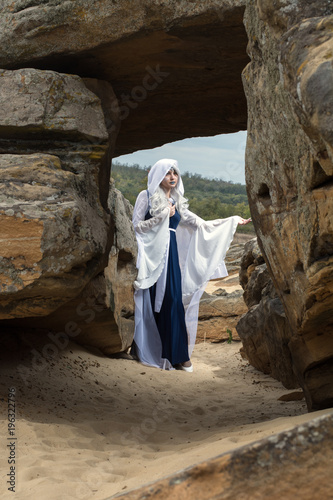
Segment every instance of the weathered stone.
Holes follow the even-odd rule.
[[[308,186],[311,190],[332,183],[333,171],[333,70],[332,64],[333,52],[333,38],[332,34],[333,16],[318,17],[316,12],[316,17],[312,19],[305,19],[292,27],[284,37],[284,43],[282,47],[282,62],[284,66],[284,86],[293,98],[294,109],[297,115],[300,124],[312,142],[314,156],[320,165],[314,165],[313,175]]]
[[[37,329],[42,332],[49,331],[52,339],[63,335],[83,345],[100,349],[104,354],[108,355],[126,350],[132,343],[134,328],[133,282],[136,275],[136,269],[135,265],[137,252],[134,231],[131,223],[132,207],[119,191],[111,187],[108,200],[111,220],[109,235],[111,242],[108,264],[102,272],[96,276],[92,277],[80,293],[76,293],[72,299],[67,292],[68,299],[56,310],[44,317],[45,309],[41,309],[40,313],[43,317],[26,317],[1,323],[2,331],[7,333],[29,329]],[[59,289],[64,286],[63,280],[58,280]],[[44,296],[43,301],[52,303],[48,296]],[[65,289],[61,294],[65,296]],[[21,316],[29,316],[25,313]]]
[[[80,77],[33,69],[24,69],[15,71],[1,71],[0,77],[0,215],[2,225],[0,263],[1,280],[0,297],[0,323],[5,328],[34,327],[63,331],[68,323],[74,322],[83,333],[85,329],[91,331],[92,309],[95,321],[108,330],[110,337],[108,341],[112,348],[121,350],[124,344],[113,316],[115,310],[105,306],[106,293],[101,285],[100,274],[107,264],[114,234],[107,202],[112,149],[119,124],[114,93],[108,83],[90,79],[82,81]],[[101,335],[96,325],[96,344]],[[30,154],[36,150],[42,153]]]
[[[243,24],[244,0],[220,0],[198,1],[172,0],[133,2],[128,0],[117,2],[106,0],[33,0],[4,0],[0,8],[0,67],[13,68],[25,66],[56,70],[63,73],[72,73],[85,77],[92,77],[108,81],[113,87],[120,102],[120,115],[122,123],[116,146],[116,155],[153,147],[191,136],[233,132],[246,128],[246,104],[240,76],[242,70],[248,61],[246,50],[247,40]]]
[[[197,336],[198,341],[218,340],[229,339],[229,334],[226,329],[230,330],[234,339],[239,340],[236,328],[239,318],[248,310],[242,296],[243,294],[240,289],[230,293],[226,293],[221,296],[217,295],[212,295],[205,292],[200,300]]]
[[[29,154],[39,152],[55,155],[60,158],[62,169],[74,173],[78,191],[84,191],[89,203],[101,213],[100,204],[106,210],[111,163],[111,154],[119,127],[119,112],[116,98],[109,83],[90,79],[83,80],[77,76],[61,74],[53,71],[42,71],[30,68],[13,71],[0,70],[0,154]]]
[[[236,244],[232,244],[228,250],[225,259],[225,263],[229,274],[231,274],[239,271],[241,261],[244,251],[244,243],[238,243]]]
[[[307,19],[317,16],[320,17],[329,16],[332,12],[331,0],[323,0],[319,2],[311,0],[295,0],[291,1],[281,0],[257,0],[258,12],[258,18],[269,23],[272,34],[278,37],[281,35],[281,31],[285,31],[291,27],[296,25],[300,20]],[[251,1],[251,5],[255,4]]]
[[[132,222],[132,216],[133,208],[118,190],[112,187],[109,196],[109,206],[114,226],[114,235],[111,250],[109,256],[108,266],[104,269],[104,274],[107,285],[108,301],[108,306],[113,312],[114,316],[122,342],[122,351],[131,345],[134,333],[134,290],[133,285],[137,272],[136,266],[137,252],[137,245]]]
[[[259,265],[261,266],[256,266],[251,273],[249,281],[245,289],[244,294],[244,300],[248,307],[259,303],[262,296],[262,292],[265,287],[271,280],[269,273],[268,273],[266,264]]]
[[[132,343],[134,332],[134,314],[133,285],[136,275],[137,246],[133,228],[131,221],[133,208],[120,192],[112,186],[109,193],[108,202],[111,219],[111,231],[112,242],[108,264],[101,274],[92,280],[81,294],[73,301],[65,305],[60,315],[61,321],[75,317],[81,333],[75,338],[77,342],[85,345],[99,348],[104,354],[108,355],[126,350]]]
[[[158,481],[129,492],[112,498],[127,500],[141,500],[149,498],[156,500],[174,499],[183,500],[198,498],[202,500],[229,500],[254,498],[260,500],[281,500],[293,500],[297,497],[307,500],[331,498],[333,484],[332,468],[333,464],[333,418],[331,413],[286,431],[201,463]]]
[[[282,304],[274,288],[272,281],[270,281],[263,290],[261,301],[258,305],[254,305],[240,318],[236,328],[243,345],[241,351],[243,356],[256,368],[266,374],[268,374],[282,382],[285,387],[289,389],[300,387],[293,369],[293,364],[289,344],[291,333]]]
[[[240,271],[240,282],[244,290],[244,300],[250,309],[239,320],[236,329],[243,344],[241,351],[242,355],[257,369],[272,376],[283,383],[285,387],[289,389],[298,387],[299,384],[293,370],[293,363],[288,345],[292,335],[281,301],[278,296],[266,267],[256,239],[254,239],[245,244]]]
[[[265,287],[271,280],[269,273],[268,273],[266,264],[264,263],[264,259],[259,248],[256,237],[244,245],[243,254],[240,264],[239,278],[241,286],[244,290],[244,294],[243,297],[246,304],[249,308],[254,305],[259,304],[262,296],[262,292]]]
[[[105,144],[108,140],[108,135],[103,117],[100,101],[97,96],[88,90],[81,79],[74,75],[59,74],[52,71],[39,71],[32,69],[22,69],[18,71],[1,70],[0,75],[0,129],[1,139],[12,138],[32,139],[40,134],[54,140],[62,138],[78,140],[82,139],[97,143]]]
[[[333,11],[331,1],[316,2],[292,0],[273,2],[266,0],[255,2],[250,0],[246,10],[245,23],[249,39],[248,49],[251,61],[242,74],[248,102],[248,139],[246,157],[246,179],[252,216],[261,249],[275,288],[283,305],[290,328],[289,348],[292,354],[293,368],[304,391],[309,409],[318,409],[333,405],[333,323],[333,202],[332,165],[333,61],[331,24]]]
[[[0,271],[1,275],[0,302],[0,319],[46,315],[75,296],[99,270],[100,265],[99,261],[106,251],[107,237],[105,228],[107,217],[102,218],[81,198],[77,194],[75,187],[75,173],[63,170],[59,157],[43,154],[33,155],[0,155],[0,210],[1,230]]]

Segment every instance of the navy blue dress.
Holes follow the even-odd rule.
[[[175,365],[189,360],[188,349],[188,339],[185,318],[185,313],[182,301],[181,278],[181,273],[179,263],[176,235],[175,231],[170,230],[170,240],[169,253],[167,267],[167,273],[165,293],[160,312],[154,314],[156,323],[160,336],[162,344],[162,358],[168,359],[172,365]],[[176,229],[179,223],[181,218],[176,209],[175,214],[169,218],[169,228]],[[153,312],[155,302],[156,290],[156,283],[149,289]],[[148,211],[145,220],[151,217]]]

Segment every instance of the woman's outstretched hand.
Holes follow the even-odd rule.
[[[243,225],[245,225],[253,221],[252,220],[251,218],[247,219],[241,218],[242,217],[238,218],[241,220],[238,223],[238,224]]]
[[[175,205],[170,202],[169,201],[169,206],[170,212],[169,217],[172,217],[175,213],[176,208]]]

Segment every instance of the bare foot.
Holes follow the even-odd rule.
[[[187,367],[193,366],[192,365],[192,364],[190,360],[185,362],[184,363],[183,361],[182,366]]]

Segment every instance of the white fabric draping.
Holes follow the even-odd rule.
[[[145,221],[145,216],[149,208],[149,198],[168,172],[176,164],[175,160],[162,160],[152,168],[153,173],[148,178],[148,186],[149,196],[145,190],[139,194],[134,208],[133,222],[138,244],[138,275],[134,284],[135,288],[135,333],[134,337],[138,356],[141,362],[145,364],[165,369],[173,369],[169,361],[161,358],[162,346],[152,310],[149,289],[153,284],[157,283],[155,305],[155,311],[159,312],[164,296],[169,246],[169,208],[165,209],[157,216]],[[189,356],[191,356],[196,337],[199,305],[200,298],[208,281],[213,278],[224,277],[228,275],[224,262],[224,258],[233,238],[240,218],[236,216],[225,219],[217,219],[213,221],[205,221],[190,211],[182,210],[181,219],[176,231],[177,242],[182,279],[182,293],[188,337]],[[179,180],[178,185],[183,190],[181,177],[178,169]]]
[[[224,260],[227,251],[231,243],[240,218],[237,215],[226,219],[219,219],[212,221],[204,221],[194,230],[190,231],[191,235],[187,246],[182,245],[183,235],[182,226],[186,225],[186,221],[182,222],[177,230],[177,243],[182,262],[184,263],[182,267],[182,292],[183,302],[185,309],[185,317],[188,335],[189,352],[189,356],[191,356],[195,343],[196,337],[200,299],[208,281],[212,279],[224,277],[228,275]],[[188,234],[186,238],[188,241]]]
[[[150,218],[146,222],[144,219],[148,209],[148,200],[147,191],[142,191],[138,196],[134,209],[133,216],[133,223],[136,235],[138,246],[138,253],[137,262],[138,274],[134,284],[135,289],[143,289],[151,287],[158,279],[163,271],[168,254],[169,240],[169,209],[167,206],[158,216]]]

